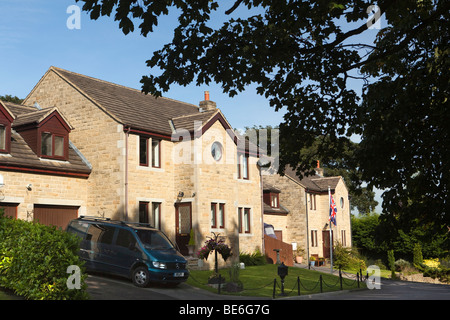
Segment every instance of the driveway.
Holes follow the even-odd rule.
[[[219,295],[208,291],[193,287],[183,283],[174,288],[167,287],[162,285],[152,285],[146,288],[139,288],[133,285],[131,281],[125,279],[108,276],[93,275],[89,274],[86,282],[88,286],[88,292],[92,300],[225,300],[243,300],[247,297],[236,297]],[[262,299],[260,298],[248,298],[251,299]]]

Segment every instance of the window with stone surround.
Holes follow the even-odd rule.
[[[342,246],[345,246],[343,247],[347,246],[346,239],[346,230],[341,230],[341,242]]]
[[[317,230],[311,230],[311,246],[314,247],[318,247],[318,239]]]
[[[317,195],[309,193],[311,194],[309,194],[310,198],[309,200],[310,204],[310,210],[316,210],[316,196]]]
[[[152,214],[151,221],[154,228],[161,230],[161,203],[159,202],[152,202]]]
[[[161,230],[161,207],[162,203],[161,202],[139,201],[139,222],[142,223],[147,223],[151,225],[153,227]]]
[[[140,201],[139,204],[139,222],[142,223],[149,223],[149,202],[145,201]]]
[[[161,167],[161,141],[156,139],[152,139],[152,167],[159,168]]]
[[[161,168],[161,140],[144,136],[139,136],[139,165],[149,167],[151,162],[151,167],[156,168]]]
[[[148,144],[149,138],[141,136],[139,138],[139,165],[142,166],[148,166]]]
[[[211,228],[219,228],[221,229],[225,228],[225,203],[217,203],[213,202],[212,204],[211,202]]]
[[[250,208],[239,207],[238,210],[239,233],[251,233],[251,212]]]
[[[249,178],[249,155],[247,154],[242,153],[238,153],[237,158],[237,175],[238,179],[243,179],[248,180]]]

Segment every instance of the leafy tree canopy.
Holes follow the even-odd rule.
[[[0,100],[4,101],[11,102],[15,103],[20,104],[22,103],[23,99],[21,99],[16,96],[8,95],[3,95],[5,96],[0,95]]]
[[[360,172],[361,178],[371,186],[388,190],[383,196],[384,213],[405,214],[421,219],[435,220],[450,225],[449,191],[450,173],[450,150],[448,101],[450,76],[449,39],[450,2],[443,0],[379,0],[377,4],[387,23],[376,31],[375,41],[371,41],[374,30],[368,30],[368,13],[373,9],[371,0],[298,1],[294,0],[237,0],[233,3],[214,0],[187,1],[183,0],[152,1],[148,0],[76,0],[84,3],[83,10],[89,12],[92,19],[113,15],[124,34],[134,31],[136,25],[144,37],[158,25],[158,18],[172,11],[179,14],[178,25],[174,30],[173,39],[150,57],[146,65],[161,68],[162,74],[142,76],[142,91],[159,96],[173,84],[186,85],[192,83],[200,84],[218,83],[231,97],[244,90],[248,84],[256,84],[257,92],[267,98],[276,110],[286,108],[285,120],[280,125],[280,169],[287,165],[298,166],[299,172],[305,172],[316,159],[305,159],[300,150],[313,145],[318,137],[327,137],[317,149],[323,162],[339,158],[348,138],[355,134],[361,136],[361,141],[349,160]],[[358,94],[349,84],[354,79],[361,79],[362,93]],[[216,22],[218,15],[227,17],[223,23]]]
[[[351,211],[357,210],[360,215],[367,215],[375,210],[378,203],[375,199],[375,192],[366,187],[361,184],[361,174],[349,159],[353,159],[357,144],[347,140],[340,153],[339,157],[326,163],[320,162],[325,177],[337,176],[341,176],[344,180],[349,191]],[[254,126],[252,127],[245,127],[246,131],[240,134],[248,135],[249,130],[251,132],[258,131],[255,135],[257,145],[267,152],[267,155],[274,155],[271,149],[273,143],[278,143],[271,140],[272,134],[272,130],[279,130],[279,127],[265,126]],[[299,151],[305,161],[309,163],[309,159],[316,159],[321,158],[318,151],[319,145],[328,144],[327,137],[317,137],[312,146],[305,147]],[[260,140],[261,135],[264,137],[262,143]],[[261,134],[261,130],[265,130],[265,134]]]

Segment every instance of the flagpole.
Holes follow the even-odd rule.
[[[330,269],[331,267],[330,273],[333,274],[333,258],[332,237],[332,223],[331,216],[332,214],[330,210],[331,210],[331,193],[330,186],[328,186],[329,200],[329,227],[330,227],[329,231],[330,235]]]

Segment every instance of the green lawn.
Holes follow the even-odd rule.
[[[269,264],[262,266],[246,266],[245,269],[239,271],[239,280],[242,282],[244,290],[240,292],[227,292],[222,289],[221,294],[226,294],[263,297],[273,297],[274,279],[277,279],[276,291],[276,295],[280,294],[281,280],[277,274],[278,266]],[[320,293],[320,275],[322,275],[322,288],[323,292],[338,291],[340,287],[339,277],[325,273],[301,268],[289,267],[288,274],[285,279],[285,292],[290,296],[298,295],[297,277],[300,277],[300,295]],[[202,271],[192,270],[187,284],[217,293],[217,289],[206,285],[213,271]],[[357,285],[356,281],[348,279],[343,279],[343,290],[356,289]],[[228,281],[230,278],[229,273],[229,269],[223,269],[218,272]],[[360,288],[365,288],[365,283],[360,283]]]

